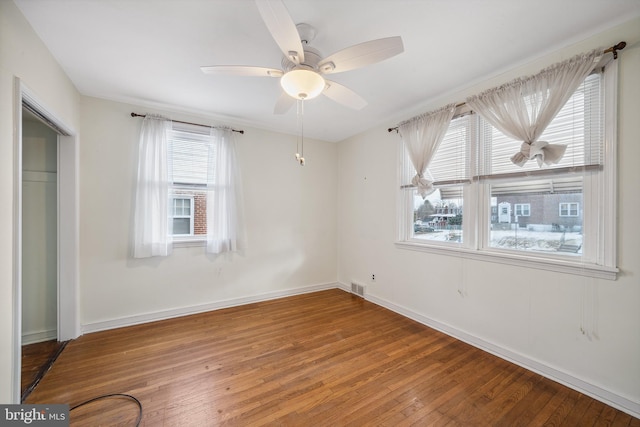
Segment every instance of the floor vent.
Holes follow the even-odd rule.
[[[352,282],[351,285],[351,292],[356,295],[363,297],[364,297],[365,291],[365,287],[364,285]]]

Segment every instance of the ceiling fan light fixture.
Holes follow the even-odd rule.
[[[298,68],[285,73],[280,79],[280,83],[284,91],[290,96],[297,99],[308,100],[316,97],[321,94],[325,87],[326,83],[324,79],[321,75],[314,71]]]

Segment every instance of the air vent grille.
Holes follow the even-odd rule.
[[[365,287],[364,285],[353,282],[351,284],[351,293],[352,293],[361,297],[364,297],[365,293]]]

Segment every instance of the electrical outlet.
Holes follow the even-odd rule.
[[[377,281],[376,280],[375,274],[372,274],[371,277],[371,281],[373,282]]]

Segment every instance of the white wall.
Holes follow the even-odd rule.
[[[14,75],[18,77],[70,127],[83,132],[80,156],[80,247],[81,319],[86,331],[180,313],[322,287],[338,280],[347,285],[352,279],[368,284],[370,273],[376,273],[376,282],[367,288],[371,298],[426,321],[430,320],[464,336],[525,361],[539,363],[542,370],[555,372],[640,414],[640,279],[640,230],[636,220],[640,207],[640,170],[635,163],[640,157],[640,80],[640,20],[635,21],[482,82],[415,108],[416,115],[521,75],[529,73],[597,45],[608,46],[625,39],[629,44],[620,58],[618,250],[621,273],[615,282],[402,250],[395,248],[397,179],[395,162],[397,135],[386,133],[390,122],[336,145],[317,141],[306,144],[308,165],[301,169],[293,160],[294,137],[249,128],[237,139],[240,162],[243,170],[249,249],[240,257],[209,259],[200,248],[178,248],[172,257],[160,260],[132,260],[128,257],[135,146],[140,120],[129,117],[130,111],[145,112],[138,107],[81,97],[11,1],[0,1],[0,200],[14,200]],[[13,246],[14,217],[11,209],[0,209],[0,332],[0,403],[15,400],[12,382],[14,361]],[[590,286],[596,290],[599,338],[589,342],[579,331],[581,300]],[[200,121],[204,119],[165,112],[175,118]],[[467,296],[463,298],[456,292],[461,281],[466,286]]]
[[[23,120],[22,136],[23,154],[22,204],[23,208],[22,225],[22,344],[29,344],[57,338],[58,242],[57,235],[58,211],[57,194],[57,155],[58,135],[43,123],[33,120]]]
[[[308,290],[335,286],[337,249],[336,232],[337,144],[317,141],[305,141],[306,166],[302,167],[295,162],[295,137],[244,127],[245,135],[236,135],[238,159],[242,171],[248,246],[245,254],[213,258],[205,255],[203,247],[176,248],[170,257],[136,260],[130,257],[132,203],[136,170],[137,142],[142,119],[130,117],[130,113],[158,112],[174,119],[211,124],[208,119],[85,97],[82,101],[82,145],[80,155],[80,238],[81,316],[84,331],[89,331]]]
[[[79,95],[60,67],[11,1],[0,1],[0,200],[13,201],[11,208],[0,209],[0,290],[0,402],[12,402],[16,397],[12,379],[16,374],[19,379],[20,372],[13,372],[15,351],[14,344],[14,309],[13,268],[15,260],[12,241],[16,222],[13,213],[15,177],[17,173],[14,167],[14,138],[18,129],[14,111],[14,77],[19,77],[40,100],[54,111],[57,116],[72,128],[77,127],[79,119],[78,105]]]
[[[532,367],[587,391],[640,416],[640,228],[637,220],[640,209],[640,168],[636,165],[640,158],[640,78],[640,20],[637,19],[591,39],[536,60],[527,65],[493,77],[480,84],[458,90],[443,98],[420,106],[414,115],[435,109],[448,103],[463,101],[466,97],[519,76],[533,74],[546,66],[600,45],[608,47],[622,40],[628,41],[627,48],[620,53],[619,108],[618,265],[621,271],[617,281],[601,280],[480,261],[465,260],[459,257],[403,250],[395,247],[396,230],[397,171],[396,166],[398,135],[386,131],[397,123],[382,123],[379,127],[339,143],[339,256],[338,281],[344,284],[356,281],[366,284],[370,299]],[[590,290],[595,292],[596,309],[593,319],[598,322],[599,337],[590,341],[580,331],[582,299],[591,297]],[[467,290],[464,298],[458,292],[459,285]],[[372,272],[377,276],[374,284],[370,279]]]

